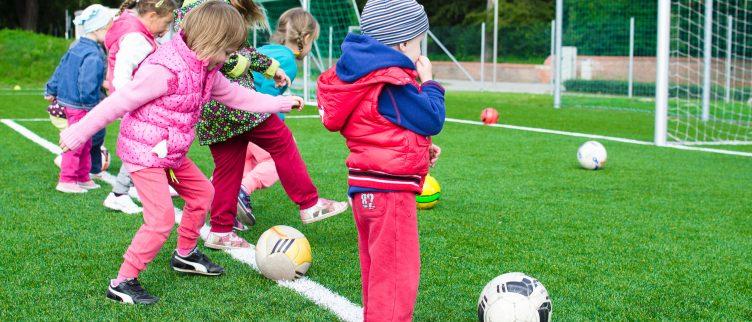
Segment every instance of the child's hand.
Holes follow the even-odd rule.
[[[424,82],[428,81],[433,80],[432,69],[432,65],[429,59],[425,56],[420,56],[416,64],[416,69],[421,82]]]
[[[429,148],[429,161],[430,167],[433,167],[436,163],[441,153],[441,149],[438,145],[432,144]]]
[[[303,98],[298,96],[291,96],[289,97],[296,101],[296,105],[295,105],[291,108],[294,108],[300,111],[305,107],[305,102]]]
[[[60,139],[59,143],[60,149],[61,147],[62,153],[64,153],[70,151],[70,147],[69,149],[63,141],[62,143],[62,139]]]
[[[51,103],[55,103],[54,102],[56,99],[56,97],[51,95],[46,95],[45,94],[44,99]]]
[[[288,76],[282,68],[278,68],[278,69],[274,76],[275,86],[279,88],[289,85],[291,82],[290,78]]]

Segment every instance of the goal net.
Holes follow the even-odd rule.
[[[671,0],[671,14],[668,109],[666,135],[667,141],[687,145],[719,145],[752,144],[752,36],[752,0]]]

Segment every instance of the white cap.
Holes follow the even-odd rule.
[[[99,4],[95,4],[86,8],[79,16],[75,18],[74,23],[83,27],[84,33],[90,33],[106,27],[114,17],[113,10],[110,9]]]

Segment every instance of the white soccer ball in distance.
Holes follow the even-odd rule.
[[[581,145],[577,153],[577,158],[581,166],[586,169],[593,170],[603,169],[607,160],[607,153],[605,147],[600,143],[596,141],[589,141]]]

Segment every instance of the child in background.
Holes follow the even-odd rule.
[[[436,162],[440,150],[432,144],[430,136],[440,133],[445,119],[444,89],[432,79],[432,67],[427,58],[421,55],[420,45],[428,29],[428,19],[422,6],[414,0],[368,0],[362,13],[361,28],[363,35],[349,34],[342,45],[343,53],[335,68],[328,70],[319,78],[317,95],[322,122],[328,130],[341,132],[350,151],[346,163],[349,171],[348,184],[357,229],[362,281],[362,291],[365,321],[408,321],[412,319],[420,275],[420,254],[416,210],[416,199],[430,166]],[[416,82],[416,75],[423,84]]]
[[[290,82],[294,82],[297,72],[296,60],[302,60],[310,51],[313,43],[318,37],[319,27],[314,17],[308,12],[301,8],[292,8],[283,13],[279,18],[275,33],[271,37],[271,44],[258,48],[259,52],[272,58],[279,62],[281,67],[290,78]],[[274,161],[270,154],[249,141],[238,200],[238,218],[244,223],[254,225],[256,220],[252,210],[251,195],[255,190],[266,188],[274,184],[279,178],[276,171]],[[281,95],[287,90],[288,86],[278,87],[271,81],[254,72],[254,84],[257,91],[274,96]],[[246,230],[245,226],[236,224],[236,230]],[[280,119],[284,120],[284,114],[279,114]],[[316,37],[305,37],[314,33]],[[307,38],[308,42],[303,42],[303,38]]]
[[[233,227],[236,222],[237,198],[239,193],[248,143],[252,142],[268,152],[274,160],[281,184],[290,198],[299,206],[301,219],[305,223],[315,222],[339,214],[347,209],[346,203],[319,198],[318,193],[309,176],[305,165],[292,138],[291,132],[277,116],[266,113],[248,113],[227,108],[218,102],[212,101],[204,106],[197,129],[198,140],[201,145],[209,145],[215,164],[212,183],[217,193],[212,204],[211,231],[205,242],[206,247],[217,249],[250,248],[250,244],[233,231]],[[253,76],[249,69],[263,73],[268,76],[276,69],[275,81],[277,86],[283,86],[289,83],[286,74],[278,62],[259,53],[246,42],[241,50],[234,54],[221,70],[230,80],[248,88],[253,88]],[[263,19],[262,9],[251,0],[227,0],[246,17],[249,26]],[[195,4],[207,0],[190,0],[185,2],[182,11],[189,12]],[[303,43],[316,38],[312,33],[299,40]],[[280,79],[283,74],[285,79]]]
[[[221,1],[209,1],[188,14],[183,22],[182,31],[143,62],[132,80],[103,101],[100,107],[61,133],[60,145],[63,150],[79,148],[96,131],[122,116],[117,153],[130,173],[143,205],[144,223],[136,234],[124,257],[124,261],[116,278],[109,282],[107,298],[128,303],[149,304],[157,302],[158,298],[149,294],[138,282],[137,277],[155,257],[166,241],[175,223],[175,216],[168,186],[173,187],[186,202],[178,230],[177,248],[172,254],[170,265],[175,271],[212,276],[221,275],[225,270],[212,262],[196,248],[200,229],[204,223],[214,192],[211,184],[187,155],[195,136],[195,126],[198,121],[202,105],[210,99],[214,99],[230,107],[248,111],[268,113],[287,112],[294,106],[304,106],[301,97],[274,97],[249,90],[228,81],[219,71],[229,54],[235,51],[245,42],[247,31],[242,18],[234,8]]]
[[[111,94],[132,80],[133,75],[143,61],[157,49],[157,39],[165,34],[173,20],[173,12],[178,8],[174,0],[127,0],[120,6],[120,16],[116,18],[105,39],[105,46],[108,52],[107,58],[108,62],[107,76],[105,84]],[[111,192],[104,201],[103,205],[108,208],[130,214],[136,214],[143,210],[133,202],[128,193],[129,189],[134,185],[126,168],[121,166]]]
[[[99,5],[91,5],[84,10],[80,16],[75,19],[74,23],[83,27],[85,34],[64,56],[46,86],[45,98],[51,103],[57,101],[58,105],[63,108],[69,126],[78,122],[103,99],[102,86],[105,68],[104,53],[100,45],[104,42],[105,35],[112,21],[112,14],[109,8]],[[89,174],[92,166],[90,152],[93,142],[89,139],[77,148],[62,154],[61,169],[59,181],[55,189],[65,193],[84,193],[91,189],[101,188],[91,179]]]

